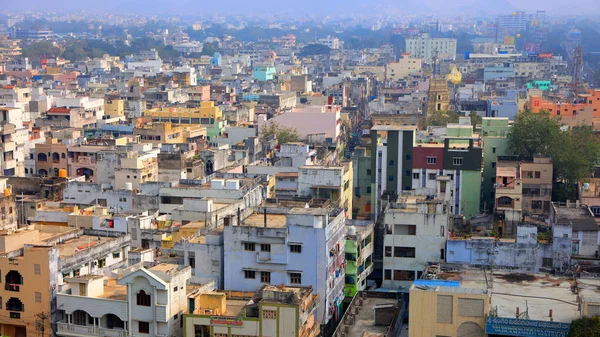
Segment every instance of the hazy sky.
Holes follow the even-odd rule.
[[[304,14],[311,14],[324,15],[342,13],[376,12],[378,6],[393,7],[404,10],[408,13],[418,11],[430,11],[440,13],[451,11],[466,12],[505,12],[515,10],[532,10],[543,9],[550,13],[563,13],[573,14],[580,13],[587,15],[594,13],[600,13],[600,0],[454,0],[450,1],[446,0],[305,0],[301,1],[269,0],[239,0],[219,1],[197,0],[62,0],[58,1],[36,0],[15,1],[7,0],[0,0],[5,3],[1,7],[10,10],[34,10],[51,11],[59,9],[73,11],[85,10],[107,12],[139,13],[202,14],[207,12],[234,13],[250,12],[254,13],[272,10],[279,11],[292,11]]]

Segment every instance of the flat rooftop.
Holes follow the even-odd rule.
[[[550,321],[549,310],[553,309],[553,318],[555,322],[569,323],[580,316],[577,303],[577,295],[572,292],[570,278],[554,277],[544,274],[524,274],[513,272],[494,272],[492,279],[487,271],[488,281],[491,285],[492,299],[491,307],[498,308],[498,317],[514,317],[518,306],[520,313],[527,311],[531,320]],[[483,271],[479,270],[467,269],[457,275],[461,283],[460,288],[486,289],[485,277]],[[580,279],[584,288],[598,291],[600,284],[600,280],[590,279]]]
[[[395,299],[367,297],[366,300],[363,300],[363,305],[357,315],[356,314],[354,324],[350,325],[346,336],[352,337],[359,336],[385,336],[385,334],[388,330],[389,326],[385,325],[374,325],[374,309],[376,306],[389,305],[393,305],[398,303]]]
[[[127,296],[127,285],[120,285],[116,283],[118,279],[110,278],[105,281],[103,293],[98,296],[98,298],[117,300],[126,300]]]
[[[282,228],[286,226],[286,219],[287,219],[285,214],[267,214],[267,228]],[[241,226],[254,227],[264,227],[264,214],[260,213],[256,213],[251,215],[242,221]]]
[[[69,257],[79,252],[84,251],[98,245],[109,242],[115,240],[115,238],[106,237],[102,237],[99,241],[97,236],[82,235],[82,236],[65,241],[61,244],[57,245],[59,247],[59,251],[60,257]]]

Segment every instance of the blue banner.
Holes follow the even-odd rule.
[[[495,335],[501,335],[521,337],[564,337],[568,336],[569,328],[569,324],[565,323],[543,321],[497,317],[486,317],[486,334]]]

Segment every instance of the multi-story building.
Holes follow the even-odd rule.
[[[0,264],[4,286],[0,290],[0,297],[7,301],[3,303],[5,310],[0,311],[1,335],[16,336],[34,336],[43,332],[50,334],[55,328],[55,323],[60,319],[55,296],[63,284],[63,280],[72,276],[81,276],[89,274],[103,274],[127,263],[127,255],[129,248],[129,235],[113,238],[83,235],[83,230],[64,227],[48,226],[31,226],[13,233],[0,236]]]
[[[67,283],[57,295],[56,301],[59,313],[56,336],[89,337],[112,336],[118,337],[127,336],[151,336],[162,337],[180,335],[184,316],[188,309],[187,296],[187,282],[191,276],[190,268],[172,264],[159,264],[148,269],[138,265],[122,270],[118,279],[107,277],[103,275],[91,275],[67,278]]]
[[[64,170],[65,176],[68,171],[67,146],[55,138],[48,138],[45,144],[36,144],[35,149],[35,173],[40,176],[55,177],[60,176],[60,170]]]
[[[371,211],[371,176],[372,172],[371,162],[372,158],[365,147],[356,147],[351,158],[354,172],[353,177],[353,186],[354,190],[352,203],[353,207],[352,212],[352,218],[362,217],[360,218],[370,217]]]
[[[332,36],[326,36],[328,37],[318,39],[316,42],[320,44],[324,45],[331,49],[335,50],[340,49],[340,42],[339,38]]]
[[[511,224],[522,221],[523,189],[520,165],[516,162],[512,161],[505,161],[499,160],[496,166],[495,203],[495,213],[503,222],[503,226],[499,226],[498,233],[499,237],[510,236],[515,233]]]
[[[97,163],[100,156],[98,153],[110,149],[106,146],[98,146],[82,145],[78,146],[69,147],[67,156],[68,172],[70,177],[77,177],[84,176],[87,181],[97,182],[97,174],[98,168]]]
[[[399,197],[398,202],[389,203],[382,218],[386,228],[384,237],[383,272],[382,288],[407,290],[413,281],[420,278],[426,266],[430,263],[443,262],[445,258],[445,246],[449,223],[449,216],[447,202],[440,198],[430,199],[425,196],[415,196],[406,194]]]
[[[406,39],[406,52],[417,58],[422,58],[425,62],[429,62],[434,58],[438,60],[454,60],[456,56],[457,40],[452,38],[432,38],[429,33],[424,33],[419,36]]]
[[[489,212],[494,208],[495,192],[495,188],[496,181],[495,177],[498,158],[500,156],[508,156],[512,153],[508,139],[508,135],[511,129],[508,118],[501,118],[483,117],[480,135],[483,147],[483,166],[482,193],[481,197],[482,203],[482,211]]]
[[[346,220],[347,232],[345,244],[346,264],[345,290],[344,291],[346,299],[354,297],[358,291],[364,291],[367,287],[367,278],[372,272],[374,267],[372,258],[374,242],[374,226],[372,221],[366,220]]]
[[[394,81],[402,79],[409,75],[409,74],[414,73],[421,71],[422,64],[422,60],[418,58],[413,58],[409,53],[403,53],[398,61],[395,61],[387,64],[385,68],[385,77],[386,81]]]
[[[290,286],[276,286],[266,285],[256,292],[227,290],[207,292],[198,291],[189,296],[189,314],[184,315],[184,337],[201,336],[246,336],[251,337],[276,336],[317,337],[321,331],[319,317],[316,313],[319,306],[319,295],[313,293],[312,287]]]
[[[534,112],[538,112],[542,110],[547,111],[552,116],[558,116],[562,118],[572,118],[583,112],[584,109],[591,108],[593,113],[593,117],[600,117],[600,89],[593,89],[581,94],[576,100],[544,100],[541,96],[533,95],[529,96],[529,101],[525,103],[525,107]]]
[[[26,119],[27,114],[20,108],[0,107],[0,153],[0,172],[5,176],[10,176],[15,175],[20,176],[24,176],[25,158],[29,155],[26,144],[29,139],[29,132],[23,123]]]
[[[140,154],[134,151],[129,151],[126,158],[121,158],[119,167],[114,169],[114,179],[115,183],[114,187],[117,189],[134,188],[138,189],[142,183],[153,181],[157,181],[158,177],[158,165],[156,156],[152,154]]]
[[[522,186],[521,209],[528,214],[547,215],[550,211],[550,207],[552,192],[552,184],[553,180],[552,176],[553,166],[552,161],[549,157],[538,155],[532,157],[520,157],[502,156],[498,157],[497,167],[513,167],[517,169],[515,180],[521,180]],[[507,190],[502,186],[504,182],[496,178],[496,207],[498,207],[498,203],[509,205],[516,201],[503,194],[501,199],[498,194],[500,190]]]
[[[384,194],[389,194],[392,201],[400,191],[412,189],[413,149],[415,144],[416,130],[416,126],[380,125],[374,126],[371,130],[371,213],[376,216],[380,213],[381,199]]]
[[[317,314],[324,324],[334,318],[344,298],[345,256],[344,252],[346,232],[344,212],[340,209],[314,208],[296,208],[288,209],[276,207],[269,210],[265,208],[262,214],[252,214],[238,223],[224,227],[224,289],[238,289],[246,291],[253,291],[265,284],[277,284],[311,286],[314,292],[320,295],[320,307]]]
[[[298,173],[298,196],[303,197],[310,197],[328,199],[335,205],[344,209],[347,217],[351,217],[353,195],[353,171],[352,162],[345,162],[338,166],[320,166],[316,165],[306,166],[301,166]]]

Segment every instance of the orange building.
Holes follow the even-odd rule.
[[[551,116],[559,116],[564,117],[576,115],[587,107],[588,108],[592,108],[593,113],[593,117],[600,118],[600,89],[593,89],[595,90],[590,90],[585,94],[580,94],[578,100],[566,100],[561,102],[545,100],[540,96],[530,96],[529,100],[524,106],[534,112],[538,112],[543,109],[549,112]]]

